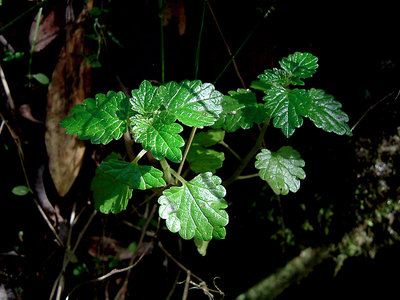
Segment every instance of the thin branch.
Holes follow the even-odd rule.
[[[83,228],[78,236],[77,240],[73,248],[70,252],[66,253],[65,252],[66,258],[62,268],[53,285],[50,295],[49,300],[53,299],[53,298],[65,271],[67,267],[71,261],[77,248],[80,243],[83,236],[97,213],[97,210],[94,210]]]
[[[263,126],[260,132],[256,142],[252,149],[250,150],[239,166],[231,176],[231,177],[226,180],[222,183],[225,187],[232,183],[234,181],[239,177],[250,161],[257,153],[261,147],[261,146],[263,142],[264,136],[269,125],[269,120],[268,120],[263,123]]]
[[[232,62],[236,73],[241,83],[243,88],[246,89],[246,86],[242,77],[240,73],[235,59],[229,45],[226,40],[223,33],[218,21],[216,17],[209,1],[208,0],[207,4],[217,28],[222,39],[224,43],[226,48],[229,55],[232,59]]]
[[[9,107],[12,112],[15,110],[15,105],[12,97],[11,94],[4,72],[0,63],[0,76],[1,80],[4,90],[5,93],[7,98],[7,103]]]
[[[182,264],[174,257],[165,249],[160,241],[159,241],[158,245],[161,250],[176,264],[183,270],[187,273],[191,271]],[[192,273],[191,272],[191,276],[195,278],[201,282],[205,282],[201,278],[196,275]]]
[[[191,271],[189,271],[191,270],[187,271],[187,276],[186,278],[184,290],[182,300],[186,300],[188,296],[190,280],[191,275]]]
[[[129,265],[133,265],[134,262],[138,254],[138,250],[141,248],[147,229],[155,213],[158,206],[157,204],[154,204],[152,210],[147,218],[145,225],[143,227],[140,239],[139,240],[137,249],[130,259]],[[133,267],[126,269],[127,273],[124,281],[121,287],[116,295],[114,299],[125,299],[125,295],[127,288],[130,275]]]
[[[374,104],[367,109],[364,113],[353,126],[351,129],[352,132],[367,115],[369,112],[376,108],[377,104],[378,105],[390,97],[394,95],[396,91],[393,91],[387,95],[379,100]],[[396,99],[399,97],[400,93],[400,89],[399,89],[395,98]]]

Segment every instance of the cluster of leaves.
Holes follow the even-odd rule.
[[[297,52],[280,61],[281,69],[266,70],[251,86],[264,92],[264,103],[259,103],[254,92],[247,89],[232,90],[225,96],[218,92],[212,84],[198,81],[169,82],[158,87],[145,80],[140,84],[139,89],[133,90],[130,97],[121,92],[108,92],[85,100],[83,104],[74,107],[70,115],[61,124],[69,134],[77,134],[80,139],[87,139],[96,144],[106,144],[113,140],[119,140],[127,131],[133,136],[136,143],[140,143],[143,149],[131,163],[114,154],[108,157],[98,168],[92,184],[95,207],[104,213],[117,213],[125,209],[134,190],[164,189],[158,200],[160,217],[164,219],[169,230],[180,234],[183,238],[201,241],[225,238],[225,227],[228,223],[228,216],[225,210],[227,203],[224,199],[226,192],[221,179],[213,173],[223,165],[225,154],[211,148],[218,143],[223,143],[225,131],[234,132],[240,128],[249,129],[255,124],[264,123],[265,129],[271,118],[275,127],[280,128],[287,138],[303,123],[302,117],[307,117],[323,130],[340,134],[350,134],[347,115],[342,111],[340,103],[322,90],[313,89],[307,90],[290,87],[304,84],[303,79],[310,77],[316,72],[317,58],[311,54]],[[268,183],[277,195],[298,191],[301,179],[305,179],[304,162],[297,151],[287,145],[274,152],[263,148],[256,156],[255,168],[259,169],[259,176]],[[188,151],[187,160],[193,172],[199,175],[188,181],[168,165],[167,160],[173,163],[183,163],[183,148],[185,144]],[[182,125],[195,128],[213,127],[212,129],[198,133],[190,143],[185,142],[181,134],[184,129]],[[159,161],[163,171],[154,166],[142,165],[138,162],[145,152],[151,152],[152,156]]]

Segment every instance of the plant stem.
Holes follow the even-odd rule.
[[[164,32],[163,17],[166,6],[163,10],[163,5],[162,0],[159,0],[159,8],[161,12],[160,15],[160,32],[161,52],[161,83],[163,84],[165,81],[165,59],[164,40]]]
[[[200,47],[202,34],[204,25],[205,9],[207,1],[208,0],[204,0],[202,12],[202,16],[200,28],[198,39],[197,47],[196,51],[195,66],[195,73],[194,78],[197,79],[198,75],[199,60],[200,54]]]
[[[187,145],[186,146],[183,156],[182,160],[178,169],[178,175],[180,175],[182,171],[183,167],[185,161],[190,148],[197,129],[197,127],[193,127],[190,134]]]
[[[8,23],[2,27],[0,29],[0,33],[3,33],[7,28],[11,26],[18,21],[24,17],[25,15],[34,10],[38,7],[42,7],[48,0],[43,0],[43,1],[31,7],[24,12],[19,15]]]
[[[38,13],[36,22],[35,26],[35,30],[31,47],[30,51],[30,55],[28,65],[28,77],[29,83],[30,85],[31,76],[32,78],[31,71],[32,65],[33,55],[35,48],[38,32],[42,15],[43,7],[40,7]]]
[[[252,149],[250,150],[239,166],[232,175],[232,176],[223,182],[222,185],[227,186],[237,179],[246,167],[250,161],[256,154],[258,152],[262,145],[264,136],[268,127],[270,119],[269,119],[263,123],[263,126],[260,132],[256,142]]]

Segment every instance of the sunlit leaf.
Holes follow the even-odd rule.
[[[272,152],[266,149],[262,149],[260,153],[256,157],[255,167],[260,170],[259,173],[260,177],[267,182],[274,192],[278,195],[280,194],[285,195],[289,193],[289,191],[296,193],[300,186],[300,179],[304,179],[306,175],[302,168],[305,166],[304,160],[302,160],[299,153],[290,146],[281,147],[277,152]]]
[[[96,144],[100,143],[105,144],[109,143],[113,139],[118,140],[126,132],[127,120],[131,112],[129,108],[129,101],[123,92],[116,93],[110,90],[107,95],[103,94],[98,94],[93,98],[86,99],[83,104],[76,105],[71,111],[71,115],[61,122],[61,126],[65,128],[69,134],[78,134],[79,139],[90,139],[92,143]]]
[[[163,104],[168,112],[175,115],[179,121],[188,126],[198,127],[209,126],[216,122],[222,110],[221,103],[223,96],[220,92],[216,91],[214,86],[209,83],[203,83],[198,80],[190,81],[186,80],[179,83],[171,82],[159,87],[159,95],[163,100]]]
[[[184,139],[178,134],[184,129],[179,123],[174,123],[176,120],[175,116],[171,115],[164,111],[158,114],[156,114],[151,118],[147,118],[141,115],[132,116],[131,123],[132,131],[137,142],[141,143],[144,149],[152,152],[153,156],[157,159],[161,159],[165,157],[174,162],[180,162],[182,158],[182,152],[180,148],[184,145]]]
[[[227,203],[223,198],[226,192],[224,187],[221,184],[221,179],[209,172],[198,175],[192,180],[178,187],[176,186],[164,191],[158,201],[160,205],[159,212],[160,217],[166,220],[166,225],[171,232],[178,232],[185,239],[191,239],[195,237],[200,240],[209,241],[214,237],[220,239],[225,237],[226,232],[224,227],[228,224],[228,216],[225,210]]]

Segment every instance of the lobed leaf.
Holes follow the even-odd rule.
[[[274,87],[267,91],[265,97],[263,98],[266,102],[265,106],[269,113],[273,119],[273,125],[277,128],[281,128],[285,136],[289,137],[294,133],[295,129],[301,126],[303,122],[303,117],[307,117],[311,119],[317,127],[329,132],[333,132],[340,135],[345,134],[351,135],[351,131],[347,123],[349,119],[346,113],[340,110],[341,104],[335,100],[333,96],[326,94],[323,90],[315,89],[311,89],[308,91],[301,89],[287,89],[283,87]]]
[[[113,139],[118,140],[126,130],[128,116],[131,114],[127,97],[126,97],[123,92],[116,93],[111,91],[106,94],[98,94],[93,98],[88,98],[81,104],[74,106],[71,112],[71,115],[64,119],[60,125],[65,128],[68,134],[78,134],[78,137],[83,140],[90,139],[92,143],[96,144],[100,143],[105,144],[109,143]]]
[[[318,67],[318,58],[310,53],[295,52],[287,57],[283,58],[279,63],[282,69],[291,75],[300,78],[307,78],[312,77]]]
[[[197,127],[210,126],[216,122],[222,110],[221,103],[223,96],[220,92],[216,91],[214,86],[208,82],[203,84],[198,80],[190,81],[186,80],[179,83],[171,82],[159,87],[159,95],[162,100],[166,110],[170,113],[175,115],[179,121],[188,126]]]
[[[160,108],[161,103],[161,99],[157,95],[158,91],[158,87],[153,87],[149,81],[143,81],[140,85],[139,89],[132,90],[132,96],[129,100],[132,106],[133,110],[142,114],[151,113],[156,110]]]
[[[140,142],[145,150],[151,151],[154,157],[159,160],[165,157],[174,162],[180,162],[182,159],[182,152],[180,148],[185,144],[183,139],[179,134],[184,128],[179,124],[174,122],[176,121],[176,117],[164,111],[154,115],[153,118],[147,118],[141,115],[136,115],[131,118],[131,123],[132,131],[137,142]]]
[[[267,91],[263,99],[266,101],[265,106],[269,114],[273,119],[273,124],[275,128],[280,128],[286,137],[290,137],[294,132],[296,128],[300,127],[303,123],[302,116],[306,115],[310,106],[310,100],[305,90],[295,89],[293,90],[282,87],[273,87]]]
[[[280,194],[285,195],[289,193],[289,191],[296,193],[300,186],[300,179],[304,179],[306,175],[302,168],[305,166],[305,162],[301,158],[299,153],[290,146],[284,146],[276,152],[272,152],[266,149],[262,149],[260,153],[256,157],[255,167],[260,170],[259,173],[260,177],[267,182],[274,192],[274,193],[278,195]]]
[[[119,213],[126,208],[129,200],[132,196],[132,189],[138,189],[143,190],[166,185],[166,184],[163,178],[163,172],[151,166],[142,166],[124,161],[113,159],[111,158],[101,164],[96,170],[96,174],[92,181],[91,188],[93,191],[93,196],[95,203],[95,207],[103,213]]]
[[[191,239],[195,237],[200,240],[207,241],[213,238],[221,239],[225,237],[226,233],[224,226],[228,225],[228,216],[225,210],[227,203],[223,198],[226,193],[225,189],[221,184],[221,179],[209,172],[198,175],[190,181],[185,183],[179,187],[172,187],[164,191],[162,196],[158,200],[160,205],[159,212],[160,217],[166,220],[166,225],[171,232],[179,232],[180,236],[185,239]]]
[[[225,156],[223,152],[219,152],[212,149],[205,148],[196,144],[191,146],[190,150],[187,156],[187,160],[190,164],[190,168],[196,173],[200,173],[209,172],[215,173],[217,169],[221,168],[223,165],[223,161],[225,160]]]
[[[113,159],[102,163],[99,167],[101,172],[110,176],[114,180],[116,180],[127,185],[132,189],[136,189],[143,190],[150,189],[156,187],[161,187],[166,185],[166,184],[163,178],[163,172],[151,166],[139,165],[132,163],[124,161]]]
[[[317,127],[322,129],[328,132],[333,132],[340,135],[346,134],[351,136],[351,130],[347,123],[349,119],[346,113],[340,110],[342,106],[340,102],[336,101],[332,95],[326,94],[323,90],[311,88],[308,92],[308,97],[312,100],[312,104],[309,109],[307,115],[314,123]]]

